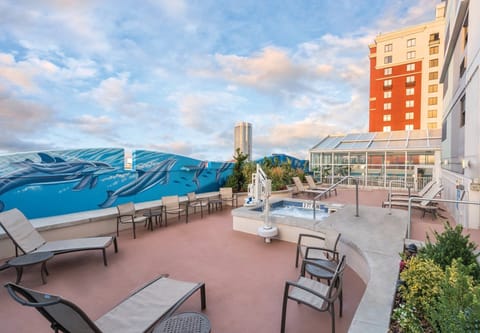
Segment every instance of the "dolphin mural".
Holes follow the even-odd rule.
[[[95,161],[90,161],[77,159],[69,161],[59,157],[55,157],[43,152],[37,153],[40,158],[40,162],[35,162],[30,159],[18,162],[12,162],[11,165],[15,165],[17,169],[9,173],[0,176],[0,195],[16,188],[27,185],[52,184],[65,183],[79,181],[72,190],[81,190],[88,187],[93,188],[96,186],[99,174],[111,171],[115,169],[107,163]],[[4,203],[0,200],[0,212],[4,207]]]
[[[145,171],[137,170],[138,178],[114,191],[107,191],[107,199],[98,207],[105,208],[110,207],[119,197],[130,196],[144,191],[158,184],[167,184],[169,180],[169,172],[176,162],[176,160],[171,158],[163,161],[151,168]]]
[[[208,166],[208,161],[201,161],[198,166],[193,177],[193,180],[191,180],[195,183],[197,190],[200,188],[200,182],[199,177]]]
[[[221,177],[223,173],[224,172],[229,169],[230,165],[231,167],[231,162],[225,162],[220,166],[221,167],[217,169],[216,174],[216,181],[219,185],[220,183]]]

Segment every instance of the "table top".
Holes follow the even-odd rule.
[[[30,253],[16,257],[8,261],[9,266],[23,266],[30,265],[43,262],[48,260],[54,256],[55,255],[51,252],[32,252],[34,253]]]
[[[309,273],[309,274],[318,278],[329,279],[333,277],[334,273],[328,269],[324,269],[320,267],[312,265],[307,264],[305,267],[305,271]],[[318,259],[314,260],[309,260],[315,262],[332,270],[335,270],[338,264],[334,261],[322,259]]]
[[[153,333],[209,333],[211,330],[211,325],[209,320],[204,314],[196,312],[186,312],[184,313],[176,314],[162,321],[154,328]]]

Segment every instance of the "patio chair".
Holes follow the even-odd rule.
[[[233,193],[233,189],[230,187],[223,187],[219,189],[220,194],[220,198],[222,201],[223,202],[230,202],[231,206],[234,207],[238,207],[238,200],[237,195]]]
[[[300,179],[299,177],[292,177],[292,178],[297,189],[297,194],[308,193],[319,194],[323,194],[323,195],[326,199],[328,195],[328,191],[322,190],[307,189],[303,184]]]
[[[414,193],[410,193],[410,196],[408,192],[393,192],[390,194],[390,199],[395,200],[396,200],[407,197],[407,201],[409,196],[412,197],[422,197],[426,195],[432,188],[436,182],[437,181],[433,180],[429,182],[419,191]]]
[[[298,303],[304,304],[316,310],[323,312],[327,311],[331,313],[332,333],[335,333],[335,301],[340,298],[341,300],[343,283],[343,275],[346,264],[346,257],[342,256],[338,265],[334,271],[330,284],[328,285],[319,281],[300,276],[297,281],[287,281],[285,285],[282,308],[281,329],[281,333],[285,333],[285,328],[287,305],[289,299],[296,301]],[[339,313],[340,317],[342,316],[343,308],[342,300],[340,301]]]
[[[309,234],[304,234],[302,233],[298,235],[296,254],[295,267],[298,267],[299,259],[322,260],[336,260],[338,263],[338,257],[337,248],[341,233],[340,233],[333,229],[327,229],[324,236]]]
[[[136,211],[135,206],[133,202],[127,202],[129,203],[122,204],[117,206],[118,215],[117,216],[117,236],[119,236],[119,224],[132,224],[133,234],[133,238],[136,239],[136,230],[135,225],[138,223],[142,223],[146,226],[148,222],[148,216],[136,216]]]
[[[104,265],[107,266],[106,250],[113,242],[115,251],[118,252],[117,240],[115,236],[99,237],[91,237],[71,239],[51,241],[46,241],[19,209],[15,208],[10,210],[0,213],[0,225],[14,244],[16,256],[19,255],[18,249],[24,254],[38,252],[51,252],[55,255],[72,252],[92,250],[99,250],[103,252]]]
[[[187,203],[187,207],[193,207],[194,211],[194,215],[196,213],[196,209],[199,208],[201,214],[201,218],[203,218],[203,208],[205,207],[208,209],[209,204],[208,199],[201,199],[197,197],[195,192],[189,192],[191,193],[187,193],[187,199],[188,199]]]
[[[331,196],[332,192],[333,191],[337,197],[337,188],[335,187],[331,189],[328,188],[330,187],[324,187],[317,185],[317,184],[311,175],[306,175],[305,178],[308,184],[309,188],[309,189],[313,190],[322,191],[328,191],[328,195]]]
[[[62,297],[36,291],[11,283],[5,285],[11,297],[20,304],[37,309],[50,323],[52,329],[56,332],[83,332],[87,333],[116,332],[129,333],[148,332],[160,321],[170,316],[191,296],[199,289],[201,293],[201,309],[206,309],[205,283],[186,282],[172,279],[162,275],[136,291],[98,319],[94,321],[78,306]]]
[[[162,197],[162,204],[164,208],[165,218],[165,225],[167,225],[168,219],[168,215],[176,215],[179,220],[182,213],[184,214],[186,219],[186,223],[188,223],[188,209],[185,207],[181,207],[180,205],[179,198],[176,194],[172,196],[166,196]]]

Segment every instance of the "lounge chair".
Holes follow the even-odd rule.
[[[18,257],[18,249],[24,254],[36,252],[51,252],[56,255],[65,253],[90,250],[101,250],[103,254],[104,265],[107,266],[106,250],[113,242],[115,251],[118,252],[117,240],[115,236],[101,237],[91,237],[52,241],[46,241],[19,209],[16,208],[0,213],[0,225],[15,245],[15,252]]]
[[[413,208],[419,209],[423,211],[423,217],[427,212],[432,214],[432,218],[436,218],[438,207],[432,200],[438,195],[440,194],[444,187],[438,184],[434,184],[434,185],[428,192],[424,197],[417,197],[418,200],[423,199],[420,201],[412,201],[411,206]],[[401,200],[393,200],[385,201],[381,204],[383,208],[388,207],[392,207],[409,208],[409,198]]]
[[[414,193],[410,193],[410,197],[424,197],[437,181],[433,180],[429,182],[418,192]],[[390,199],[396,200],[397,199],[405,197],[409,198],[409,193],[407,192],[393,192],[390,194]]]
[[[329,189],[329,187],[324,187],[317,185],[315,181],[311,175],[306,175],[305,178],[308,184],[309,188],[309,189],[313,190],[324,191],[328,191],[328,195],[331,196],[331,192],[334,191],[334,192],[337,197],[337,191],[336,187]]]
[[[332,333],[335,333],[335,309],[334,304],[337,299],[341,297],[342,293],[343,279],[343,275],[346,263],[346,259],[343,255],[338,265],[334,271],[329,285],[315,280],[300,276],[297,281],[287,281],[285,285],[282,308],[281,329],[281,333],[285,333],[285,326],[287,305],[287,301],[290,299],[308,306],[314,309],[322,312],[327,311],[331,313]],[[340,301],[340,318],[342,315],[343,307]]]
[[[305,193],[322,194],[326,199],[328,195],[328,191],[324,190],[314,190],[305,188],[299,177],[292,177],[292,178],[297,189],[297,194],[300,193]]]
[[[297,242],[295,267],[298,267],[299,259],[326,260],[338,260],[337,248],[341,233],[339,233],[333,229],[327,229],[324,236],[309,234],[299,234]]]
[[[149,332],[157,323],[173,314],[187,299],[200,289],[201,295],[201,307],[203,311],[206,307],[205,284],[174,280],[162,275],[139,289],[98,319],[94,321],[90,319],[86,313],[73,303],[61,297],[36,291],[11,283],[5,285],[11,297],[22,305],[36,308],[50,323],[52,329],[56,332],[91,332],[95,333],[108,332],[119,332],[126,333]]]
[[[188,223],[188,210],[184,207],[180,207],[179,197],[176,195],[172,195],[174,196],[166,196],[162,197],[162,204],[164,208],[165,220],[165,225],[167,225],[168,219],[168,215],[170,214],[176,215],[180,220],[181,213],[185,214],[186,219],[186,223]]]
[[[132,224],[133,234],[133,238],[136,239],[136,230],[135,225],[138,223],[143,223],[148,226],[151,230],[153,229],[152,222],[147,216],[136,216],[136,211],[135,206],[133,202],[129,202],[117,206],[118,215],[117,218],[117,236],[119,236],[119,224]]]

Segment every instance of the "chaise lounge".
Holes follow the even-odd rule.
[[[20,304],[36,308],[50,323],[51,328],[56,332],[83,332],[87,333],[116,332],[128,333],[141,332],[150,332],[157,323],[170,316],[191,296],[199,289],[201,293],[201,309],[206,309],[205,283],[188,282],[171,279],[165,275],[161,275],[136,291],[97,320],[92,321],[85,312],[73,303],[61,297],[36,291],[11,283],[5,285],[11,297]]]
[[[15,245],[15,252],[18,257],[18,249],[24,254],[39,252],[52,252],[54,255],[80,251],[95,250],[99,250],[103,252],[104,265],[107,266],[106,250],[113,242],[115,251],[118,252],[117,239],[113,236],[80,238],[54,241],[46,241],[21,211],[16,208],[0,213],[0,225]]]

